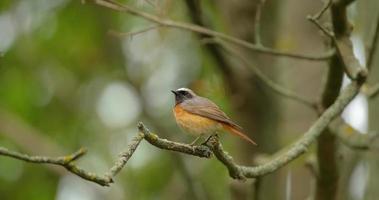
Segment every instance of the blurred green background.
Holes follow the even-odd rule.
[[[0,146],[34,155],[59,156],[73,152],[81,147],[88,147],[89,153],[78,161],[79,165],[87,170],[102,174],[111,167],[119,152],[125,149],[131,138],[137,134],[136,122],[143,121],[154,133],[171,140],[189,143],[193,138],[185,134],[178,128],[172,115],[174,100],[170,90],[182,87],[188,87],[217,103],[228,115],[245,128],[249,134],[260,146],[254,147],[236,137],[224,135],[220,138],[226,150],[240,163],[252,166],[256,155],[273,153],[293,141],[302,134],[318,116],[309,108],[274,94],[237,60],[223,53],[224,61],[217,58],[197,35],[183,30],[161,27],[132,36],[122,36],[109,33],[136,31],[155,25],[142,19],[76,0],[0,0]],[[43,199],[71,200],[104,199],[251,199],[257,196],[261,199],[306,199],[312,191],[312,173],[303,165],[309,155],[304,156],[275,173],[259,180],[259,186],[252,180],[242,183],[231,179],[225,167],[214,159],[203,159],[160,150],[143,141],[134,155],[110,187],[102,187],[77,177],[58,167],[47,165],[30,164],[0,156],[0,200]],[[264,45],[286,51],[318,55],[325,51],[322,38],[315,27],[307,21],[305,17],[318,11],[322,5],[321,1],[267,0],[262,11],[261,36]],[[245,52],[252,64],[257,66],[275,81],[286,87],[312,99],[318,99],[322,86],[322,76],[328,63],[299,60]],[[237,1],[222,0],[218,1],[198,1],[203,19],[212,28],[252,42],[255,34],[253,24],[258,0],[252,1],[247,0]],[[195,23],[189,1],[159,0],[121,1],[137,8],[164,18]],[[378,2],[366,0],[353,5],[349,14],[355,26],[354,32],[355,44],[364,46],[370,35],[373,24],[366,19],[377,17]],[[365,187],[357,192],[348,188],[366,183],[369,164],[363,161],[364,170],[356,179],[347,179],[343,193],[347,194],[345,199],[364,199]],[[369,122],[367,99],[355,109],[362,111],[366,119],[361,122],[363,131],[367,131]],[[377,114],[379,106],[369,108]]]

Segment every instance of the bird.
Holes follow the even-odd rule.
[[[231,120],[217,105],[210,100],[204,97],[199,96],[190,89],[186,88],[180,88],[171,91],[175,96],[175,105],[173,109],[173,113],[177,124],[185,131],[197,137],[190,145],[194,145],[199,139],[206,135],[210,136],[224,130],[235,135],[236,135],[254,145],[257,144],[244,133],[242,132],[242,128]]]

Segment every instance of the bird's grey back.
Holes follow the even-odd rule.
[[[187,100],[186,100],[181,103],[180,104],[181,107],[188,112],[212,119],[221,122],[225,123],[233,127],[241,130],[242,128],[233,122],[217,105],[210,100],[206,98],[198,96],[195,97]]]

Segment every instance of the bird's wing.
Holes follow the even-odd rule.
[[[238,125],[233,122],[217,105],[208,99],[206,98],[201,97],[197,97],[190,100],[188,100],[182,103],[181,106],[184,110],[190,113],[198,115],[215,120],[221,122],[225,123],[231,126],[240,130],[242,130],[242,128]]]

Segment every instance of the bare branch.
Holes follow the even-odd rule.
[[[209,158],[211,157],[211,150],[207,147],[203,145],[197,146],[192,146],[188,144],[181,143],[170,141],[169,140],[160,138],[156,135],[152,133],[144,126],[142,122],[141,121],[138,125],[138,127],[139,131],[144,134],[145,140],[146,140],[151,144],[161,149],[162,149],[179,152],[195,156]]]
[[[113,181],[113,177],[116,176],[119,171],[123,168],[138,146],[140,142],[144,136],[143,134],[139,134],[133,138],[132,143],[128,147],[128,149],[120,154],[119,158],[111,168],[104,176],[100,176],[93,173],[85,170],[81,168],[74,164],[74,161],[81,157],[86,153],[86,149],[81,149],[74,153],[67,156],[59,157],[55,158],[51,157],[39,156],[31,156],[8,150],[8,149],[0,147],[0,155],[14,158],[20,160],[28,162],[43,164],[43,163],[57,165],[61,166],[65,168],[72,173],[84,179],[98,184],[102,186],[109,186]]]
[[[86,152],[86,150],[82,148],[74,153],[66,156],[59,157],[53,158],[54,157],[34,156],[30,156],[26,154],[23,154],[9,150],[3,147],[0,147],[0,155],[1,155],[14,158],[20,160],[33,163],[42,163],[58,165],[64,166],[70,163],[84,155]]]
[[[133,138],[131,143],[128,146],[127,151],[121,152],[119,156],[119,159],[115,161],[113,168],[112,166],[108,173],[107,171],[106,177],[108,177],[111,179],[117,175],[120,171],[126,164],[133,154],[144,137],[145,136],[141,133],[138,134],[138,135]]]
[[[319,56],[303,55],[301,54],[284,52],[273,49],[262,47],[251,43],[244,40],[239,39],[226,34],[215,31],[199,26],[187,23],[173,21],[168,19],[163,19],[157,16],[144,12],[135,9],[126,5],[121,4],[111,0],[91,0],[96,4],[116,11],[129,13],[129,14],[141,17],[147,20],[161,25],[162,26],[171,27],[189,31],[203,34],[224,40],[224,41],[232,43],[251,50],[257,52],[272,55],[288,57],[292,58],[316,61],[328,60],[333,54],[329,52]]]
[[[246,178],[242,171],[240,166],[235,163],[233,159],[228,153],[224,151],[222,146],[218,139],[217,135],[216,137],[211,137],[209,141],[210,144],[213,152],[216,157],[220,162],[226,166],[229,172],[229,174],[232,178],[242,180],[246,180]]]
[[[367,77],[368,73],[367,69],[360,65],[358,61],[353,52],[352,42],[351,41],[349,37],[350,36],[343,36],[336,39],[337,54],[339,55],[342,62],[343,62],[344,68],[347,74],[351,79],[364,81]]]
[[[317,13],[312,17],[315,21],[319,20],[326,11],[331,7],[333,0],[327,0],[327,2],[325,3],[323,8]]]

